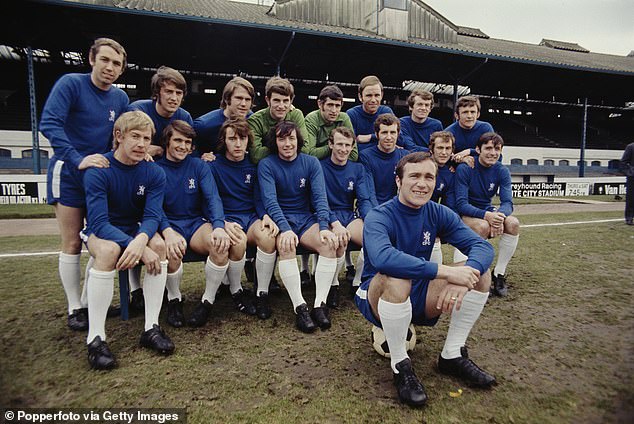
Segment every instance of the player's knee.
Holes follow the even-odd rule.
[[[266,253],[272,253],[276,250],[276,245],[275,238],[267,235],[259,237],[261,236],[256,235],[256,244],[260,249],[261,250]]]
[[[245,254],[246,250],[246,241],[244,241],[230,247],[229,252],[229,259],[233,261],[237,261],[243,258]]]
[[[333,247],[330,245],[322,245],[318,250],[318,254],[321,256],[328,258],[335,258],[337,255],[337,250]]]
[[[520,230],[520,224],[519,220],[515,217],[514,216],[510,216],[505,219],[504,226],[504,232],[513,235],[518,235]]]
[[[487,271],[481,275],[479,279],[474,288],[477,291],[485,293],[488,293],[491,285],[491,273],[490,269],[487,269]]]
[[[166,258],[166,246],[164,240],[160,237],[154,237],[148,242],[148,247],[153,251],[163,260]]]
[[[168,261],[168,267],[167,269],[168,273],[173,273],[177,271],[180,267],[182,262],[183,261],[179,259],[169,258]]]
[[[479,220],[473,223],[473,230],[482,237],[486,239],[490,233],[490,226],[488,222],[484,220]]]
[[[64,253],[71,254],[79,254],[81,251],[82,245],[82,241],[78,237],[76,238],[71,238],[63,241],[62,250]]]
[[[97,245],[95,250],[94,255],[96,259],[103,263],[110,263],[114,264],[121,253],[121,247],[116,243],[108,240],[104,240]]]
[[[382,298],[385,301],[392,303],[402,303],[406,301],[410,294],[411,288],[411,280],[397,278],[378,273],[371,282],[371,286],[374,285],[377,290],[378,297]]]
[[[296,247],[293,245],[289,247],[284,247],[278,240],[276,244],[276,248],[279,256],[280,256],[280,259],[285,259],[294,258],[296,255]]]
[[[209,256],[214,264],[221,266],[225,265],[228,262],[229,258],[229,253],[228,251],[222,252],[214,248],[212,248],[209,252]]]

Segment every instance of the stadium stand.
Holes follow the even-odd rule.
[[[7,76],[0,84],[0,130],[30,130],[28,82],[26,70],[26,47],[31,46],[37,52],[34,65],[37,116],[55,80],[63,73],[87,71],[86,49],[97,35],[114,35],[127,47],[132,62],[120,80],[132,101],[150,96],[149,77],[159,65],[167,64],[182,71],[190,85],[184,107],[195,117],[219,106],[221,86],[236,73],[247,77],[261,94],[266,79],[277,72],[290,79],[296,87],[295,105],[306,112],[314,109],[314,96],[325,83],[337,83],[352,102],[344,103],[344,110],[355,104],[357,83],[362,75],[354,62],[359,58],[380,57],[372,71],[380,76],[386,87],[385,100],[400,117],[409,113],[401,100],[408,96],[402,89],[404,82],[422,79],[438,85],[437,106],[431,115],[447,125],[452,121],[453,85],[457,84],[480,96],[483,104],[482,119],[490,121],[505,138],[507,146],[526,146],[544,148],[580,148],[583,98],[589,98],[587,148],[621,150],[632,139],[629,130],[634,124],[634,110],[626,103],[634,101],[634,63],[631,58],[590,52],[575,43],[545,39],[538,45],[491,38],[483,30],[458,26],[419,0],[407,0],[407,10],[395,10],[396,20],[360,20],[357,9],[379,16],[385,10],[377,10],[375,0],[340,1],[342,9],[326,8],[315,14],[318,2],[277,1],[274,7],[223,0],[186,0],[181,2],[85,0],[65,1],[27,0],[7,4],[7,13],[13,17],[0,28],[0,60]],[[260,94],[256,100],[256,109],[265,102]],[[166,24],[170,27],[169,35],[162,31]]]

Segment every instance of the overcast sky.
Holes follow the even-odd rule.
[[[624,56],[634,49],[634,0],[422,0],[456,25],[479,28],[490,37],[537,44],[544,38],[577,43],[593,52],[614,54]]]

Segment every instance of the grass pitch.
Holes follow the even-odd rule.
[[[634,277],[634,229],[619,222],[522,229],[518,250],[506,273],[511,286],[509,298],[491,298],[468,340],[471,358],[498,378],[499,385],[490,391],[472,390],[436,372],[435,366],[450,318],[442,317],[436,328],[417,327],[418,343],[411,356],[418,375],[425,385],[430,398],[427,407],[416,411],[400,404],[396,399],[388,360],[377,355],[370,344],[370,327],[347,298],[333,314],[333,328],[308,335],[297,332],[287,294],[272,296],[274,316],[265,322],[236,312],[227,296],[218,299],[210,322],[202,329],[172,329],[162,320],[162,324],[177,346],[176,353],[162,358],[137,345],[144,324],[141,315],[124,322],[112,317],[107,322],[108,341],[120,365],[111,372],[91,372],[86,359],[85,334],[72,332],[65,326],[66,304],[57,273],[57,256],[2,258],[0,284],[0,405],[6,407],[99,408],[154,407],[187,408],[189,423],[274,423],[298,421],[313,423],[605,423],[630,422],[634,402],[634,331]],[[57,237],[2,237],[1,252],[56,250]],[[203,264],[186,264],[183,287],[188,315],[203,292]],[[621,212],[521,217],[523,223],[621,218]],[[305,295],[310,302],[314,297],[314,289]],[[445,259],[452,255],[445,248]]]

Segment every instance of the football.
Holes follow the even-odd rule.
[[[382,329],[376,326],[372,326],[371,337],[373,347],[378,354],[385,357],[389,358],[390,356],[388,345],[383,331]],[[414,325],[410,324],[407,335],[406,340],[406,350],[409,351],[413,350],[416,344],[416,333]]]

